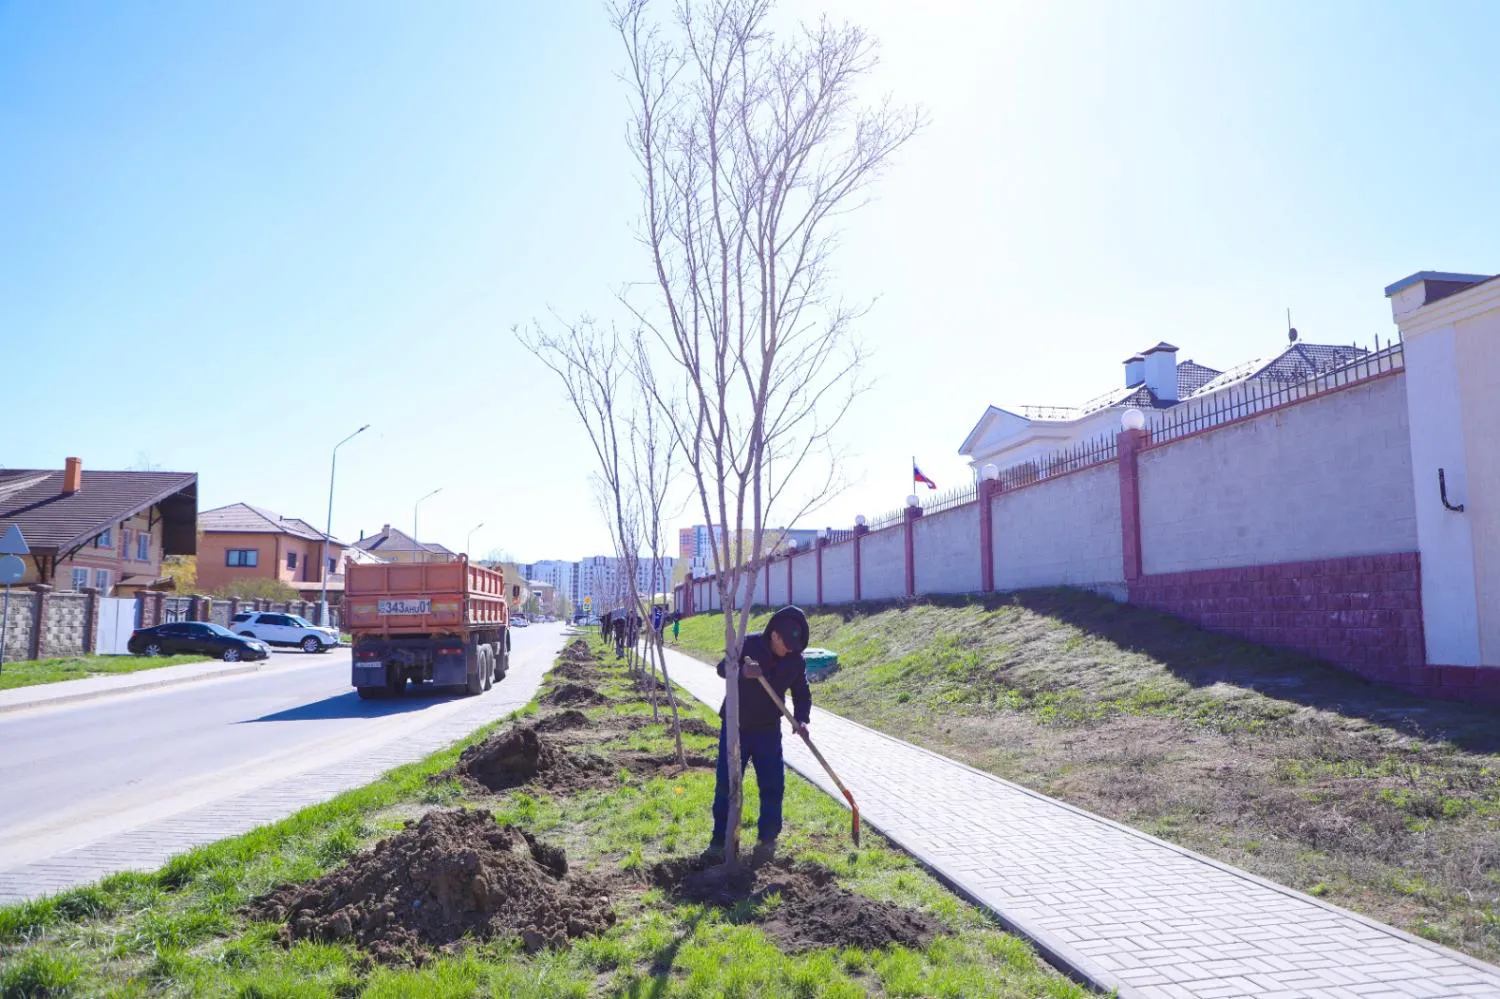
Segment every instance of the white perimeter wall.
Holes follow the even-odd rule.
[[[853,542],[845,542],[831,545],[824,549],[824,604],[851,603],[854,598],[853,573]]]
[[[861,596],[863,600],[874,600],[905,597],[905,540],[904,527],[899,525],[864,535],[861,541],[861,569],[862,583]]]
[[[769,586],[764,603],[777,608],[787,605],[787,566],[785,560],[778,560],[771,563],[769,567]]]
[[[1144,572],[1150,574],[1418,550],[1403,377],[1394,375],[1144,451],[1139,462]]]
[[[1118,463],[1113,461],[995,496],[993,503],[993,543],[996,589],[1000,591],[1042,586],[1114,584],[1123,581],[1123,559],[1120,523],[1119,478]]]
[[[804,554],[799,554],[792,560],[793,570],[793,591],[789,602],[804,607],[814,606],[817,602],[817,554],[813,551],[809,551]]]
[[[915,585],[918,593],[957,593],[978,592],[982,587],[981,555],[979,545],[979,508],[976,502],[950,510],[918,518],[914,524]]]

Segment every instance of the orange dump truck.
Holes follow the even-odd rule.
[[[421,563],[346,564],[344,608],[344,626],[352,636],[352,683],[362,698],[392,697],[404,692],[408,683],[460,686],[470,695],[479,695],[505,676],[510,648],[508,610],[503,573],[468,563],[466,556],[453,561]]]

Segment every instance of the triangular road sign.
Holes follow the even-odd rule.
[[[30,555],[30,550],[23,537],[18,525],[12,524],[0,538],[0,554],[23,555]]]

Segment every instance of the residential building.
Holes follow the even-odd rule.
[[[576,602],[575,590],[576,586],[577,563],[563,560],[543,560],[533,563],[521,565],[520,569],[528,580],[535,580],[546,583],[551,586],[559,593]]]
[[[381,532],[367,537],[363,535],[352,546],[391,562],[450,561],[458,558],[457,554],[440,544],[419,542],[389,524],[384,524]]]
[[[244,503],[237,503],[203,512],[199,517],[200,538],[197,571],[198,587],[213,592],[241,579],[267,579],[281,581],[298,590],[302,599],[320,599],[326,578],[330,602],[341,600],[344,585],[340,570],[346,545],[301,519],[284,517],[274,511]]]
[[[558,590],[551,584],[542,580],[528,579],[526,583],[531,595],[537,597],[537,604],[536,613],[550,617],[557,616],[557,602]]]
[[[1364,347],[1301,343],[1292,329],[1288,346],[1224,372],[1189,360],[1177,362],[1178,347],[1163,342],[1124,360],[1124,386],[1100,395],[1079,406],[1020,406],[1008,409],[990,405],[958,449],[968,459],[977,479],[984,465],[994,464],[1001,472],[1033,464],[1071,448],[1088,446],[1090,442],[1112,440],[1124,411],[1133,408],[1149,413],[1172,410],[1176,421],[1183,413],[1203,412],[1205,427],[1231,415],[1234,401],[1247,393],[1259,396],[1267,386],[1293,385],[1349,364],[1370,353]]]
[[[116,471],[84,472],[80,458],[68,457],[63,470],[0,470],[0,535],[14,525],[19,527],[30,549],[22,583],[45,583],[63,591],[95,588],[107,596],[129,596],[144,588],[167,589],[172,584],[161,573],[162,555],[191,555],[197,552],[197,475],[192,473]]]

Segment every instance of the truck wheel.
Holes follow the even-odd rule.
[[[484,689],[481,673],[487,666],[486,658],[482,648],[474,648],[469,659],[466,683],[466,694],[470,696],[476,696],[482,693]]]
[[[508,670],[508,650],[503,644],[495,658],[494,664],[493,679],[495,683],[503,680]]]
[[[398,668],[391,667],[388,672],[387,681],[383,688],[385,696],[394,698],[404,694],[407,686],[407,676]]]

